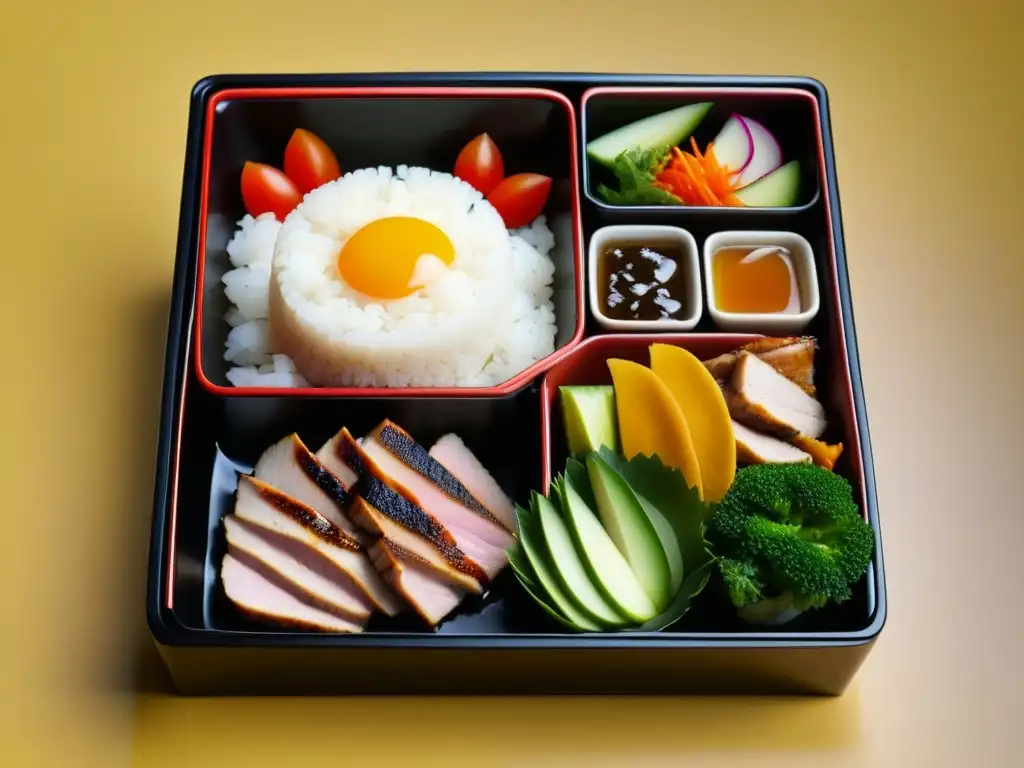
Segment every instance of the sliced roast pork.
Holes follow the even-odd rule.
[[[349,501],[343,482],[311,453],[298,436],[294,433],[280,440],[265,451],[255,466],[253,474],[258,479],[316,510],[347,534],[361,540],[362,534],[346,515],[345,510]]]
[[[359,447],[379,471],[389,487],[436,520],[449,531],[457,546],[468,558],[481,566],[489,579],[493,579],[507,564],[506,550],[513,542],[513,535],[472,496],[464,486],[410,437],[386,421],[381,427],[359,441]]]
[[[383,575],[385,579],[414,609],[429,625],[435,626],[457,607],[467,592],[460,587],[438,578],[431,568],[419,558],[406,551],[402,551],[387,539],[382,538],[370,546],[370,554],[374,564]]]
[[[737,461],[748,464],[810,462],[812,458],[809,454],[778,438],[752,430],[734,420],[732,424],[736,443]]]
[[[785,438],[801,433],[817,439],[823,434],[827,425],[824,407],[813,397],[770,365],[749,352],[741,352],[730,381],[730,386],[726,388],[726,398],[733,418],[749,427]]]
[[[760,338],[745,345],[735,352],[731,352],[703,362],[713,377],[720,381],[727,381],[731,378],[741,353],[745,352],[755,355],[802,388],[809,396],[815,396],[816,392],[814,381],[816,343],[812,337]]]
[[[363,545],[345,533],[317,511],[253,477],[245,475],[240,477],[234,515],[245,521],[301,543],[313,549],[350,577],[377,609],[392,616],[402,611],[402,603],[383,580],[370,561]]]
[[[354,522],[373,535],[384,538],[399,550],[409,552],[423,561],[439,576],[479,595],[489,580],[484,569],[459,548],[451,532],[435,518],[400,493],[399,488],[384,470],[367,454],[347,429],[343,429],[339,447],[342,458],[360,477],[353,489],[355,498],[348,512]]]
[[[512,501],[493,477],[457,435],[449,434],[442,436],[431,448],[428,454],[451,473],[508,531],[515,531],[517,525]]]
[[[352,468],[348,466],[342,457],[339,449],[343,432],[339,431],[317,451],[316,458],[339,480],[346,491],[353,487],[358,478]]]
[[[303,543],[259,527],[231,515],[224,519],[225,531],[230,553],[245,556],[277,574],[285,583],[289,591],[311,604],[355,622],[362,623],[368,620],[373,608],[363,591],[344,573],[323,556]]]
[[[271,578],[252,563],[246,562],[232,554],[228,554],[223,558],[220,574],[226,595],[240,610],[258,619],[300,628],[347,633],[358,633],[362,631],[362,625],[304,602]]]
[[[473,534],[478,538],[504,549],[511,545],[512,538],[510,530],[448,470],[406,432],[391,422],[386,420],[359,442],[361,446],[377,465],[399,484],[413,493],[422,504],[424,510],[438,518],[443,525]]]

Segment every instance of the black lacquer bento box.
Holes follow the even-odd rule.
[[[343,75],[235,75],[204,78],[192,91],[160,422],[147,594],[148,625],[176,686],[184,694],[492,693],[771,693],[840,694],[855,675],[885,624],[886,596],[873,468],[848,279],[826,91],[819,82],[805,78],[542,73],[347,74]],[[293,432],[314,452],[344,426],[357,438],[389,419],[428,447],[445,434],[456,433],[513,502],[528,507],[533,491],[545,492],[567,456],[556,391],[564,384],[605,384],[607,357],[645,361],[650,343],[676,344],[704,360],[728,353],[765,336],[810,336],[816,340],[815,385],[828,416],[827,442],[845,446],[833,470],[851,482],[853,497],[875,533],[872,561],[848,598],[777,625],[751,625],[714,597],[714,576],[681,620],[660,632],[572,631],[547,615],[506,567],[478,594],[470,594],[433,627],[409,612],[371,617],[360,632],[336,632],[255,618],[228,599],[220,573],[227,546],[224,524],[240,484],[268,447]],[[262,378],[230,378],[231,365],[257,370],[252,358],[224,359],[235,326],[223,276],[248,258],[230,256],[230,242],[248,204],[239,193],[239,176],[248,161],[279,167],[289,136],[301,126],[332,147],[342,170],[420,165],[448,172],[466,141],[486,131],[502,150],[505,174],[533,172],[551,179],[543,213],[555,238],[549,294],[556,329],[551,344],[520,370],[462,386],[381,386],[374,380]],[[597,136],[659,112],[705,102],[711,104],[680,161],[682,171],[735,113],[772,128],[781,158],[800,161],[791,192],[759,206],[658,205],[601,194],[616,178],[586,151]],[[688,321],[659,325],[606,322],[596,305],[595,234],[614,227],[664,227],[683,234],[697,281]],[[783,233],[811,253],[814,308],[798,331],[741,327],[726,312],[714,313],[702,254],[717,237],[752,242],[765,233]],[[683,180],[690,194],[708,194],[706,185]]]

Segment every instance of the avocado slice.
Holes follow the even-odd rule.
[[[670,576],[669,592],[672,596],[677,593],[683,582],[685,566],[680,545],[672,525],[659,509],[638,493],[635,493],[636,497],[651,523],[666,555]]]
[[[577,606],[592,619],[600,624],[613,627],[628,624],[628,619],[614,609],[593,584],[577,551],[567,524],[551,502],[540,494],[535,494],[535,505],[539,513],[539,519],[555,570],[560,577],[567,596],[574,598]]]
[[[570,454],[599,450],[602,445],[618,452],[618,434],[614,395],[614,388],[610,385],[577,385],[559,387],[563,417]]]
[[[595,585],[617,610],[632,620],[641,623],[657,615],[658,609],[639,581],[626,560],[602,525],[597,516],[586,504],[571,479],[562,478],[560,492],[565,502],[563,512],[579,553],[589,575]]]
[[[534,513],[523,514],[519,512],[519,537],[524,551],[537,579],[535,586],[541,586],[547,595],[537,595],[530,586],[524,585],[538,603],[559,617],[584,630],[598,631],[602,628],[584,614],[565,594],[555,574],[539,523]]]
[[[592,453],[587,458],[586,463],[601,522],[659,612],[667,606],[672,596],[670,566],[664,547],[652,522],[631,488],[598,454]]]
[[[649,150],[675,146],[690,136],[706,115],[713,103],[705,102],[680,107],[646,117],[611,131],[587,143],[586,154],[592,159],[608,167],[613,167],[617,157],[624,152],[632,149]]]
[[[527,587],[544,592],[538,583],[538,578],[522,546],[521,541],[517,539],[506,551],[506,556],[510,567],[521,582]]]

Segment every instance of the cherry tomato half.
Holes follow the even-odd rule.
[[[483,133],[475,138],[466,145],[457,157],[454,169],[454,175],[471,185],[483,194],[488,195],[501,181],[504,174],[503,159],[497,146],[487,133]]]
[[[284,172],[295,184],[303,194],[341,176],[338,160],[330,148],[318,136],[304,129],[296,129],[286,147],[284,155]]]
[[[249,214],[255,217],[267,212],[272,212],[279,221],[283,221],[288,214],[302,201],[302,195],[295,183],[279,170],[268,165],[252,162],[246,162],[241,175],[241,191],[245,207]]]
[[[530,173],[521,173],[504,179],[487,197],[502,217],[508,229],[513,229],[527,225],[542,212],[547,201],[552,182],[550,178],[542,175]]]

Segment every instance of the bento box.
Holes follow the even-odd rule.
[[[547,73],[400,73],[390,74],[213,76],[192,89],[160,423],[147,598],[149,628],[172,679],[182,694],[505,693],[843,693],[886,623],[886,599],[881,538],[825,88],[807,78]]]

